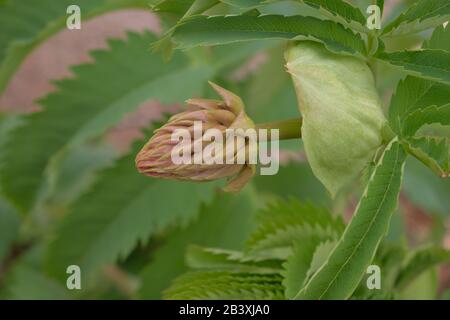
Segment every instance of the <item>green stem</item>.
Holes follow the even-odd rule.
[[[301,134],[302,118],[293,119],[278,121],[267,123],[257,124],[256,127],[257,130],[262,129],[279,129],[279,140],[297,139],[301,138]],[[270,140],[270,133],[267,139]]]

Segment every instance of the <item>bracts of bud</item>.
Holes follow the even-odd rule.
[[[197,182],[210,181],[225,178],[231,178],[224,190],[228,192],[237,192],[251,179],[255,172],[255,164],[250,164],[248,160],[251,145],[248,140],[244,140],[243,146],[238,144],[236,135],[231,138],[232,146],[228,143],[218,148],[211,148],[214,139],[206,136],[209,129],[216,129],[215,132],[220,132],[222,142],[227,140],[232,132],[256,128],[253,122],[245,113],[243,101],[237,95],[215,84],[210,83],[214,90],[221,96],[223,100],[191,99],[187,101],[188,106],[187,110],[172,116],[165,125],[155,131],[153,136],[144,146],[136,157],[136,166],[139,172],[147,176],[167,179],[195,181]],[[191,161],[174,161],[174,156],[184,152],[183,156]],[[188,133],[188,139],[184,139],[180,142],[181,135],[177,133]],[[237,161],[242,154],[244,152],[244,161]],[[212,150],[207,156],[205,152],[208,147]]]

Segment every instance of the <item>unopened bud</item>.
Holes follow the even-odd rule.
[[[210,136],[206,137],[211,129],[215,129],[222,141],[225,141],[231,130],[241,129],[246,130],[255,128],[253,121],[245,114],[243,101],[235,94],[217,85],[210,83],[214,89],[224,100],[191,99],[187,101],[188,106],[187,110],[171,117],[165,125],[155,131],[154,135],[145,145],[136,157],[136,166],[139,172],[148,176],[168,179],[196,181],[209,181],[224,178],[231,178],[224,191],[237,192],[251,179],[255,171],[255,165],[248,162],[246,155],[249,151],[249,145],[248,140],[244,139],[244,145],[239,148],[235,146],[234,139],[238,137],[232,138],[232,146],[219,143],[221,149],[211,152],[214,159],[219,161],[209,161],[211,157],[205,157],[205,150],[209,145],[218,141],[212,141]],[[174,162],[174,155],[182,154],[184,149],[189,151],[178,158]],[[244,152],[244,162],[235,161]],[[183,157],[187,157],[187,161],[183,163]]]

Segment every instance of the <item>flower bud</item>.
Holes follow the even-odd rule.
[[[255,129],[254,122],[244,113],[244,105],[240,97],[225,89],[215,84],[210,83],[214,90],[222,97],[224,101],[204,99],[191,99],[187,101],[188,109],[171,117],[165,125],[155,131],[153,136],[145,145],[138,154],[136,158],[136,166],[139,172],[148,176],[169,179],[195,181],[200,182],[233,177],[224,189],[228,192],[237,192],[251,179],[255,171],[255,164],[249,164],[245,155],[250,151],[247,139],[244,145],[238,146],[235,142],[236,137],[231,138],[231,144],[225,143],[231,129]],[[213,141],[206,137],[208,129],[217,129],[223,139],[218,152],[213,152],[214,159],[218,159],[222,161],[205,163],[205,150]],[[177,163],[173,161],[173,154],[179,150],[189,150],[189,163]],[[174,139],[174,135],[180,128],[189,133],[189,139],[181,141]],[[244,152],[244,163],[237,161],[238,152]],[[201,159],[199,164],[195,159]]]
[[[330,192],[334,196],[339,189],[351,181],[365,166],[380,146],[382,142],[381,130],[386,120],[383,114],[371,71],[365,62],[354,57],[335,54],[328,51],[320,44],[309,41],[303,41],[288,50],[286,54],[287,68],[294,81],[300,111],[303,117],[302,136],[307,157],[314,173]]]

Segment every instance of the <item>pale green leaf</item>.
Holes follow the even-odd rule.
[[[375,254],[381,240],[387,233],[391,217],[397,206],[398,196],[400,191],[404,162],[407,154],[395,139],[389,145],[385,151],[371,178],[352,219],[335,248],[328,259],[295,298],[300,299],[345,299],[350,297],[358,285]]]
[[[177,46],[182,49],[205,45],[217,45],[243,41],[267,39],[286,39],[291,40],[308,39],[324,43],[328,49],[338,53],[355,54],[365,54],[365,46],[363,41],[360,36],[345,28],[341,25],[331,21],[324,21],[313,17],[273,15],[253,16],[240,15],[242,16],[215,16],[211,17],[199,16],[192,17],[182,22],[175,30],[173,35],[173,39]]]
[[[417,32],[438,26],[442,24],[450,19],[450,2],[447,0],[419,0],[383,29],[382,34],[385,36],[399,36]]]

